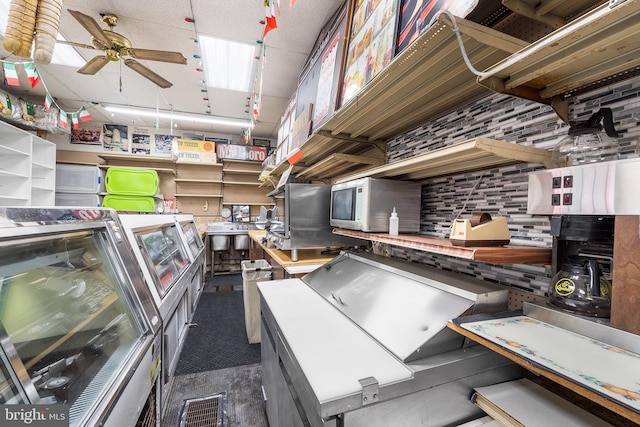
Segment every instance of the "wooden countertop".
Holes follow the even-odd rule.
[[[248,233],[250,238],[259,244],[263,249],[270,256],[281,266],[290,273],[295,274],[307,272],[311,271],[321,265],[334,259],[336,255],[331,255],[323,254],[324,249],[298,249],[298,261],[291,260],[291,251],[278,249],[273,246],[268,246],[262,243],[262,238],[266,236],[265,230],[250,230]]]
[[[425,235],[406,234],[396,235],[391,235],[384,233],[370,233],[336,228],[332,231],[335,234],[399,246],[434,253],[472,260],[496,264],[551,264],[551,248],[535,247],[510,245],[504,246],[466,247],[452,245],[449,239],[432,237]]]

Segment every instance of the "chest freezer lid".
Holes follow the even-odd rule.
[[[303,281],[320,294],[335,307],[400,359],[406,362],[461,347],[464,339],[446,327],[448,320],[463,316],[469,312],[506,310],[508,290],[470,278],[466,278],[413,263],[370,254],[358,254],[343,252],[340,256],[303,277]]]
[[[373,376],[381,387],[409,379],[413,376],[413,372],[343,315],[337,311],[312,289],[307,286],[299,279],[288,279],[257,283],[261,295],[278,325],[279,331],[299,365],[319,402],[334,401],[344,397],[362,392],[362,385],[359,380]]]

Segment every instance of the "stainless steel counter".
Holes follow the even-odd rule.
[[[451,425],[480,415],[481,411],[469,400],[473,387],[492,384],[520,377],[521,369],[503,357],[480,346],[468,346],[463,337],[446,328],[447,320],[467,313],[506,310],[507,291],[472,279],[462,279],[424,267],[367,254],[345,253],[302,278],[258,283],[262,312],[262,353],[263,387],[267,402],[267,413],[271,426],[324,426]]]

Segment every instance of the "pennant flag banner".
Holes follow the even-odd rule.
[[[58,124],[60,128],[69,129],[69,114],[71,117],[73,129],[78,129],[80,120],[83,122],[92,120],[92,116],[84,106],[79,111],[72,113],[67,113],[58,106],[59,112],[59,120]],[[2,61],[2,67],[4,72],[5,84],[12,86],[20,86],[18,75],[15,62]],[[30,84],[32,88],[39,84],[41,77],[34,63],[30,62],[18,63],[22,64]],[[35,105],[22,99],[20,99],[24,114],[23,115],[25,120],[29,120],[28,117],[35,117]],[[44,103],[45,110],[49,113],[55,102],[50,93],[47,91],[45,96]],[[6,94],[6,100],[7,108],[11,108],[10,98]],[[0,107],[4,104],[0,101]]]
[[[71,117],[72,121],[73,129],[78,129],[79,127],[78,113],[71,113]]]
[[[47,112],[48,112],[53,104],[53,99],[49,93],[47,91],[45,98],[44,106]]]
[[[254,90],[253,107],[253,115],[255,121],[259,117],[261,105],[261,97],[263,86],[263,76],[265,68],[266,62],[266,47],[267,46],[263,45],[263,51],[260,72],[257,83],[258,83],[258,93],[256,94]]]
[[[4,72],[7,85],[14,86],[20,86],[20,84],[15,66],[15,64],[10,62],[3,62]]]
[[[265,26],[263,36],[266,36],[268,32],[269,32],[277,27],[277,23],[275,13],[275,0],[265,0],[264,3],[266,11]]]
[[[11,100],[9,94],[3,93],[5,92],[0,92],[0,110],[2,110],[5,108],[9,110],[10,111],[12,111],[12,105]]]
[[[23,118],[25,118],[25,116],[30,117],[35,117],[35,108],[34,104],[30,102],[23,99],[20,99],[21,104],[23,109]]]
[[[59,125],[61,128],[66,129],[68,128],[67,114],[64,110],[60,109],[60,112]]]
[[[251,130],[250,128],[246,128],[241,130],[241,137],[242,141],[246,144],[248,144],[251,138]]]
[[[92,116],[91,115],[85,107],[82,107],[79,112],[79,120],[83,122],[92,120]]]
[[[39,74],[33,63],[25,63],[24,66],[30,84],[33,89],[39,82],[40,78]]]

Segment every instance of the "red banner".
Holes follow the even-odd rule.
[[[267,147],[243,145],[225,144],[216,144],[216,154],[218,159],[242,160],[262,162],[267,158]]]

